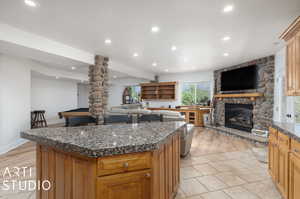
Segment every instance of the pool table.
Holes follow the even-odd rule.
[[[75,109],[58,113],[60,119],[65,118],[65,126],[75,126],[86,125],[90,123],[96,123],[97,125],[97,120],[91,116],[91,113],[89,112],[89,108],[77,108],[79,109]],[[108,114],[104,116],[104,124],[119,123],[132,123],[132,116],[130,115],[126,115],[122,114],[118,115],[110,115]]]
[[[84,125],[90,123],[96,123],[96,119],[92,117],[89,111],[89,108],[77,108],[79,109],[67,110],[69,111],[59,112],[58,114],[60,119],[65,118],[65,126],[75,126]]]

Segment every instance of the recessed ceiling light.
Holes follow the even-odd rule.
[[[152,66],[156,67],[158,65],[156,64],[158,63],[154,62],[153,61]]]
[[[151,29],[152,32],[155,33],[159,32],[160,30],[161,29],[157,26],[153,26]]]
[[[224,41],[228,41],[232,38],[230,36],[226,36],[221,39]]]
[[[229,53],[224,53],[223,56],[227,57],[228,55],[229,57]]]
[[[225,13],[233,11],[234,7],[233,5],[228,5],[224,7],[223,12],[225,12]]]
[[[133,56],[134,57],[138,57],[140,55],[138,53],[134,53]]]
[[[108,45],[112,43],[113,42],[109,39],[107,39],[104,41],[106,45],[107,43]]]
[[[70,68],[73,70],[75,70],[77,68],[73,66],[73,67]]]
[[[57,76],[54,78],[59,79],[59,77]]]
[[[115,75],[112,77],[115,79],[118,77]]]
[[[177,49],[177,47],[173,45],[171,48],[172,51],[176,51]]]
[[[165,72],[169,72],[169,70],[167,69],[165,69]]]
[[[25,4],[31,7],[37,7],[37,3],[35,1],[31,0],[24,0]]]

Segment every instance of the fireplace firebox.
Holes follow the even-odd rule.
[[[234,104],[226,103],[225,106],[225,126],[229,128],[232,128],[248,132],[252,132],[251,131],[253,127],[253,105],[251,104]]]

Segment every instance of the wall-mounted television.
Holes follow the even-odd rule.
[[[221,75],[221,91],[224,92],[231,92],[247,90],[257,89],[258,74],[257,71],[257,65],[251,65],[246,67],[245,67],[227,71],[222,72]]]

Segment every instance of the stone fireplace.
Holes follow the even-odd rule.
[[[241,64],[220,70],[214,71],[214,79],[215,83],[214,94],[221,94],[221,73],[225,71],[245,67],[251,65],[257,65],[258,75],[258,84],[257,89],[253,90],[248,90],[244,92],[249,93],[261,93],[264,95],[259,97],[253,98],[242,97],[220,98],[215,97],[213,101],[214,110],[213,115],[214,118],[213,123],[213,127],[219,127],[236,130],[237,129],[246,133],[247,135],[252,129],[263,130],[268,130],[268,129],[272,122],[273,114],[273,107],[274,85],[274,56],[266,57]]]
[[[238,104],[226,103],[225,106],[225,127],[232,128],[244,131],[251,132],[251,131],[253,127],[253,105],[251,104]]]

